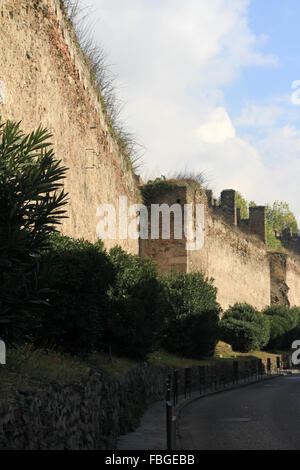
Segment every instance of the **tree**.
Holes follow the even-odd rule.
[[[163,345],[168,351],[178,353],[186,357],[201,358],[213,355],[218,340],[219,330],[219,316],[221,309],[216,299],[217,289],[213,284],[213,279],[208,279],[201,272],[185,273],[172,272],[171,274],[162,277],[161,281],[164,287],[165,302],[164,307],[165,331],[164,336]]]
[[[52,135],[46,130],[40,127],[35,131],[27,135],[22,132],[18,123],[8,121],[4,124],[0,124],[0,299],[0,336],[8,341],[26,336],[34,324],[35,310],[38,303],[44,302],[48,292],[41,288],[39,281],[40,275],[39,250],[47,246],[47,238],[50,233],[56,230],[56,226],[65,215],[64,207],[67,202],[67,196],[62,188],[66,170],[55,157],[51,144],[48,140]]]
[[[103,334],[103,328],[104,318],[110,315],[110,303],[107,292],[110,285],[115,283],[113,266],[104,248],[103,242],[99,240],[94,244],[82,239],[75,239],[57,234],[51,234],[49,248],[42,253],[42,264],[46,270],[44,284],[50,288],[49,297],[49,306],[43,306],[39,316],[40,324],[34,335],[34,343],[39,347],[54,345],[60,349],[72,354],[85,354],[99,349],[104,341]]]
[[[240,192],[236,192],[236,207],[240,209],[241,219],[247,219],[249,216],[248,208],[248,204],[247,202],[241,194]]]
[[[232,345],[233,349],[243,352],[247,352],[265,347],[268,343],[270,338],[270,326],[268,318],[263,314],[250,305],[245,303],[236,303],[230,307],[224,314],[220,323],[220,330],[222,340]]]
[[[282,232],[284,229],[289,228],[294,232],[299,232],[298,227],[296,219],[294,215],[290,210],[288,203],[283,201],[276,201],[271,205],[267,204],[266,209],[267,243],[269,247],[275,249],[279,250],[283,248],[282,244],[280,240],[276,238],[274,231],[275,230]],[[249,207],[254,207],[257,205],[252,200],[249,204]]]
[[[115,279],[108,293],[111,301],[111,308],[104,322],[104,334],[106,343],[110,346],[113,352],[126,357],[143,360],[160,345],[163,325],[163,313],[162,309],[163,295],[163,288],[157,276],[156,268],[153,262],[125,252],[119,247],[115,247],[110,250],[110,259],[114,267]]]
[[[293,232],[298,232],[298,225],[296,219],[294,215],[290,209],[288,203],[283,201],[274,201],[273,206],[267,205],[267,223],[275,230],[281,231],[289,227]]]

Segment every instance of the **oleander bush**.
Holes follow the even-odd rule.
[[[48,289],[41,281],[40,257],[39,251],[47,246],[49,234],[55,231],[65,213],[64,207],[67,202],[67,196],[62,188],[67,169],[55,157],[50,141],[51,135],[46,129],[39,128],[30,134],[23,133],[19,123],[8,121],[0,126],[0,336],[8,344],[30,341],[39,325],[39,309],[47,303]]]

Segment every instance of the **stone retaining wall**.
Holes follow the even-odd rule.
[[[151,404],[165,398],[167,376],[175,369],[168,367],[161,367],[143,363],[122,374],[115,376],[111,376],[101,370],[91,370],[90,375],[77,383],[65,384],[55,382],[41,383],[41,390],[29,392],[17,391],[8,399],[0,402],[0,449],[15,450],[112,450],[116,449],[117,441],[120,435],[128,433],[138,427],[140,418]],[[208,380],[232,380],[232,363],[225,364],[221,363],[207,373]],[[191,367],[191,391],[199,390],[199,367]],[[184,381],[185,373],[184,369],[179,369],[178,378],[178,394],[184,394]],[[247,363],[240,364],[241,375]]]

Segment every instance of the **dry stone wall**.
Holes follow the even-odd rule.
[[[39,391],[35,389],[31,391],[18,390],[6,400],[0,399],[0,450],[115,450],[119,436],[132,431],[138,426],[141,417],[150,404],[165,399],[166,389],[166,380],[169,375],[173,384],[172,373],[174,369],[170,367],[157,366],[147,363],[142,363],[123,373],[112,377],[102,370],[92,369],[89,376],[76,383],[66,384],[55,382],[47,383],[41,382]],[[180,401],[189,396],[189,392],[200,392],[200,371],[198,365],[187,369],[177,368],[178,397]],[[213,390],[225,383],[231,384],[234,379],[232,363],[220,361],[215,367],[205,367],[206,390]],[[239,362],[240,377],[246,377],[250,364],[248,360]],[[158,424],[163,430],[165,420]]]
[[[164,397],[165,389],[165,382],[168,370],[162,367],[155,367],[145,363],[133,368],[129,371],[116,377],[112,377],[101,370],[92,370],[89,376],[77,383],[65,384],[55,382],[49,383],[41,383],[41,391],[27,391],[17,390],[6,402],[2,399],[0,403],[0,449],[5,450],[112,450],[116,448],[117,440],[120,435],[134,430],[137,426],[140,418],[150,404]]]

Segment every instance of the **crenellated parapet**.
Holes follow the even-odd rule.
[[[239,228],[242,232],[255,235],[264,243],[266,243],[266,206],[261,206],[249,207],[249,218],[245,219],[241,219],[241,213],[240,208],[237,207],[236,191],[231,189],[221,191],[220,203],[213,199],[212,191],[206,191],[208,207],[210,207],[225,220],[228,225]]]
[[[275,231],[274,230],[276,238],[281,241],[281,242],[284,247],[285,248],[298,254],[300,254],[300,234],[298,233],[293,233],[291,229],[287,228],[282,231],[283,232]]]

